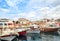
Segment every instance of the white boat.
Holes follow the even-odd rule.
[[[27,33],[40,33],[39,26],[35,24],[31,25],[29,31],[28,29]]]
[[[11,28],[8,28],[13,26],[13,22],[12,21],[8,21],[2,20],[0,22],[0,37],[4,36],[8,36],[12,33],[10,32],[15,32],[9,29]]]

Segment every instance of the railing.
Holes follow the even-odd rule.
[[[13,28],[11,28],[7,27],[9,28],[5,27],[1,29],[0,30],[0,36],[7,35],[14,34],[18,35],[17,31],[15,30],[18,29],[23,29],[27,30],[28,28],[21,27],[15,28],[17,27]]]

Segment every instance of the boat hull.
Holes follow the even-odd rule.
[[[1,37],[6,37],[15,36],[17,34],[13,34],[11,35],[4,35],[0,36]]]
[[[17,33],[20,35],[25,35],[27,30],[25,29],[16,29]]]
[[[43,32],[57,32],[59,28],[40,28],[40,31]]]
[[[26,31],[21,31],[23,32],[18,32],[19,35],[25,35],[26,33]]]

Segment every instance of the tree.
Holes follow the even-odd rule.
[[[16,20],[16,24],[19,24],[21,22],[17,21]]]
[[[15,21],[12,22],[15,24]]]

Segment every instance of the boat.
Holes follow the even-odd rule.
[[[5,19],[1,19],[0,22],[0,37],[5,37],[10,36],[12,32],[15,32],[10,29],[11,28],[15,27],[14,26],[12,21]]]
[[[1,19],[3,20],[0,20],[0,37],[4,37],[12,35],[25,35],[26,33],[26,29],[20,28],[15,27],[15,24],[11,21],[5,19]]]
[[[47,23],[44,27],[40,27],[40,31],[43,32],[57,32],[59,28],[54,22],[50,23]]]
[[[19,28],[16,29],[16,30],[19,35],[26,35],[26,33],[27,29]]]
[[[26,32],[29,33],[40,33],[39,26],[35,24],[31,25],[30,26],[29,28],[31,28]]]
[[[0,37],[0,41],[17,41],[17,40],[16,36],[11,36],[7,37]]]

